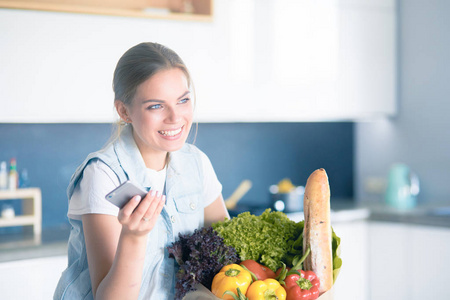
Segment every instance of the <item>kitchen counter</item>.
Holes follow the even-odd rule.
[[[354,201],[345,199],[341,200],[342,199],[332,200],[330,206],[331,210],[330,215],[332,225],[333,224],[345,222],[351,222],[369,219],[371,214],[371,212],[369,208],[362,206],[355,205]],[[292,220],[298,222],[304,220],[304,212],[295,212],[285,214]]]
[[[413,225],[419,225],[443,227],[450,228],[450,202],[438,202],[436,203],[431,203],[418,205],[416,208],[408,210],[400,210],[380,204],[368,204],[364,205],[370,210],[370,221],[390,222],[401,223]]]
[[[352,200],[342,199],[332,199],[331,204],[331,220],[332,224],[346,223],[360,221],[391,222],[415,225],[421,225],[450,228],[450,202],[418,205],[415,209],[405,211],[398,210],[379,203],[356,203]],[[67,242],[70,228],[67,225],[57,229],[43,229],[41,245],[33,242],[33,238],[31,234],[23,234],[7,236],[1,236],[0,249],[0,262],[33,258],[63,255],[67,255]],[[304,219],[303,212],[295,212],[286,214],[293,221],[300,221]],[[265,209],[261,209],[252,213],[259,214]]]
[[[56,256],[63,255],[67,255],[67,243],[69,235],[69,226],[63,226],[63,227],[52,229],[43,229],[40,243],[36,243],[33,234],[30,232],[24,232],[2,235],[0,242],[0,263],[3,262],[18,260]]]
[[[363,220],[385,222],[401,223],[413,225],[419,225],[443,227],[450,228],[450,203],[446,202],[424,203],[419,205],[413,209],[407,210],[401,210],[388,206],[383,203],[355,203],[350,200],[331,200],[331,224],[345,222],[349,222]],[[300,221],[304,219],[303,212],[297,212],[295,213],[287,213],[288,217],[296,221]]]

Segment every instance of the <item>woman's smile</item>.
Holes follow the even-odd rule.
[[[184,130],[184,125],[177,129],[173,129],[165,130],[158,131],[163,137],[172,139],[179,138],[182,134],[183,128]]]

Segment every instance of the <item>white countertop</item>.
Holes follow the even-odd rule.
[[[350,209],[335,211],[331,210],[330,214],[331,222],[332,224],[336,223],[345,222],[349,222],[367,219],[370,217],[370,210],[367,208],[354,208]],[[304,212],[297,212],[295,213],[287,213],[288,218],[296,222],[304,220]]]

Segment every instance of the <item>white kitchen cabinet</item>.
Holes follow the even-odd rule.
[[[338,115],[344,118],[360,119],[394,115],[397,109],[396,90],[396,0],[341,0],[339,6],[339,64],[337,97]]]
[[[210,22],[189,22],[173,20],[136,18],[0,9],[1,51],[0,96],[1,102],[0,123],[57,123],[61,122],[90,123],[108,123],[117,118],[113,108],[112,76],[117,59],[131,46],[144,41],[152,41],[167,45],[179,53],[191,71],[197,96],[195,119],[200,122],[266,122],[352,120],[368,117],[392,115],[396,110],[395,93],[395,0],[328,0],[324,1],[304,0],[214,0],[214,19]]]
[[[10,261],[0,263],[0,281],[1,299],[22,300],[26,299],[43,300],[53,299],[53,295],[61,274],[67,266],[68,259],[65,254],[60,256],[42,257],[38,258]]]
[[[450,246],[450,229],[439,227],[411,225],[401,223],[371,222],[369,229],[369,252],[370,262],[369,267],[370,273],[369,277],[370,285],[370,300],[394,299],[398,300],[445,299],[450,299],[450,289],[447,285],[448,279],[448,270],[450,266],[450,260],[448,253]]]
[[[412,260],[407,263],[412,264],[411,283],[411,300],[436,299],[450,299],[450,286],[448,285],[450,264],[450,228],[444,228],[425,226],[413,226],[411,229],[410,242],[411,244]]]
[[[271,63],[271,68],[266,71],[272,76],[265,88],[261,87],[262,95],[270,95],[267,110],[273,118],[281,120],[355,120],[394,115],[396,111],[396,6],[394,0],[374,0],[298,1],[283,0],[274,2],[274,13],[272,17],[273,28],[268,39],[273,41],[272,52],[268,59]]]
[[[183,59],[192,73],[199,96],[199,107],[205,107],[199,114],[206,114],[215,106],[208,103],[220,103],[227,99],[226,85],[228,78],[230,44],[228,30],[229,2],[221,0],[214,5],[215,12],[213,22],[202,22],[143,18],[136,18],[53,12],[9,9],[0,9],[0,65],[2,69],[0,73],[0,123],[108,123],[113,121],[116,117],[113,105],[114,99],[112,88],[112,81],[114,69],[121,55],[129,48],[141,42],[158,42],[175,50]],[[226,107],[225,102],[218,107]]]
[[[411,241],[409,238],[409,230],[407,225],[394,223],[371,222],[369,228],[369,256],[370,260],[369,264],[370,300],[397,299],[395,300],[411,299],[411,290],[408,289],[409,285],[410,275],[412,270]]]
[[[359,299],[363,300],[368,299],[368,262],[368,223],[365,219],[360,221],[336,223],[332,225],[335,232],[341,239],[341,256],[343,263],[340,273],[334,285],[334,299],[338,300]]]

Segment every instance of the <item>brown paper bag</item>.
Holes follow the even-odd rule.
[[[202,285],[198,285],[196,286],[197,290],[195,291],[190,292],[182,299],[185,300],[220,300],[220,298],[216,297],[212,292]],[[334,298],[334,287],[328,291],[320,296],[317,300],[333,300]]]

